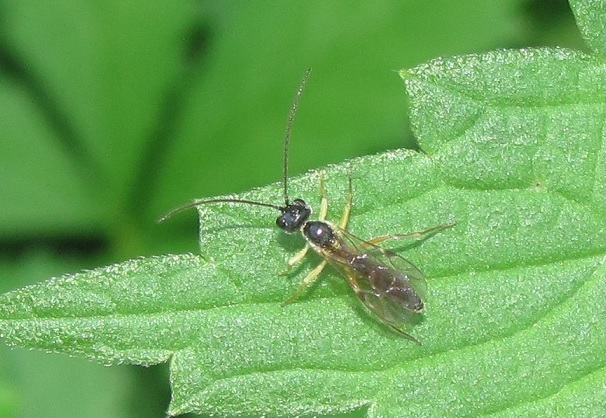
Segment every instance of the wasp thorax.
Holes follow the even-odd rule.
[[[331,227],[327,223],[319,221],[311,221],[306,223],[303,230],[303,234],[308,238],[310,242],[320,247],[326,248],[331,246],[334,242],[334,233]]]
[[[296,199],[285,207],[281,216],[277,218],[276,223],[278,227],[289,233],[299,230],[304,223],[308,220],[312,212],[311,208],[301,199]]]

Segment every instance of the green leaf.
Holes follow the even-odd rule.
[[[570,5],[576,18],[579,29],[586,42],[595,54],[601,55],[602,57],[606,57],[606,42],[603,40],[606,39],[606,1],[602,0],[571,0]]]
[[[332,414],[363,408],[368,417],[489,415],[508,417],[533,416],[603,416],[606,408],[603,395],[606,341],[606,244],[606,170],[605,165],[606,69],[602,59],[573,51],[547,48],[496,52],[437,60],[401,73],[411,98],[411,122],[426,154],[398,151],[366,157],[323,169],[329,192],[329,219],[338,219],[344,204],[349,172],[353,175],[354,201],[350,230],[363,239],[390,233],[405,233],[456,220],[457,226],[415,244],[393,242],[389,244],[426,273],[429,291],[424,319],[410,332],[424,344],[420,347],[390,332],[364,310],[340,277],[329,269],[297,304],[279,306],[320,258],[312,255],[289,276],[277,276],[286,259],[304,244],[300,235],[285,236],[272,225],[277,214],[266,208],[230,204],[201,206],[201,255],[152,257],[65,277],[5,294],[0,299],[0,332],[10,344],[85,356],[106,363],[153,364],[170,360],[173,397],[169,412],[175,414],[191,411],[228,416],[283,416]],[[289,182],[291,196],[319,202],[319,172],[315,171]],[[239,197],[280,204],[281,186],[277,184],[245,193]]]

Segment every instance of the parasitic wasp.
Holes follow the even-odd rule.
[[[287,267],[283,274],[302,261],[311,247],[323,260],[302,280],[298,288],[283,304],[289,304],[302,295],[307,287],[314,282],[325,267],[329,264],[342,274],[362,303],[384,323],[399,334],[419,344],[419,341],[404,331],[404,327],[411,322],[414,316],[422,313],[424,308],[423,297],[426,286],[423,273],[409,261],[399,255],[380,246],[381,242],[391,239],[420,238],[453,226],[454,222],[444,224],[422,231],[405,234],[384,235],[367,241],[360,239],[347,231],[353,197],[351,172],[349,176],[349,185],[345,207],[338,226],[326,220],[328,201],[323,174],[320,178],[321,203],[317,220],[311,220],[312,208],[302,199],[290,200],[288,192],[288,151],[292,126],[301,95],[311,71],[308,69],[297,91],[289,114],[284,141],[283,172],[282,180],[284,204],[280,205],[241,199],[219,199],[197,200],[173,210],[160,218],[159,223],[177,213],[189,208],[212,203],[230,203],[254,205],[271,208],[281,212],[275,224],[286,233],[300,232],[306,241],[305,247],[287,261]]]

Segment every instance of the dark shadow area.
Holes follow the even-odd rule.
[[[182,58],[181,69],[167,85],[163,100],[159,107],[155,125],[152,129],[138,164],[137,175],[134,180],[126,202],[129,213],[133,215],[133,219],[140,219],[140,208],[146,207],[157,189],[158,174],[163,163],[173,144],[174,134],[178,125],[193,84],[203,73],[203,67],[212,37],[212,32],[209,26],[199,21],[182,36],[186,41],[182,51]]]

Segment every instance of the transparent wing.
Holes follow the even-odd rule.
[[[402,257],[375,244],[363,240],[331,224],[339,241],[337,245],[330,251],[315,249],[327,260],[341,272],[364,305],[382,321],[401,334],[414,341],[419,342],[402,330],[406,325],[414,322],[415,316],[423,310],[422,296],[426,290],[425,281],[422,273],[411,263]]]
[[[394,269],[406,275],[407,279],[416,292],[423,300],[427,294],[427,286],[424,274],[413,264],[409,261],[401,256],[391,251],[378,246],[374,246],[376,247],[375,251],[383,255],[376,254],[379,259],[385,257]]]
[[[406,332],[406,327],[418,321],[415,321],[417,313],[410,310],[396,299],[390,297],[386,294],[372,289],[367,280],[357,272],[342,265],[331,262],[338,269],[342,271],[350,286],[365,306],[385,324],[401,335],[419,344],[419,341]]]
[[[378,264],[390,267],[393,271],[399,273],[394,275],[397,280],[409,285],[422,299],[427,295],[427,287],[424,274],[412,263],[398,254],[386,249],[381,246],[364,240],[342,229],[335,227],[342,239],[359,254],[365,254],[369,260],[374,260]]]

